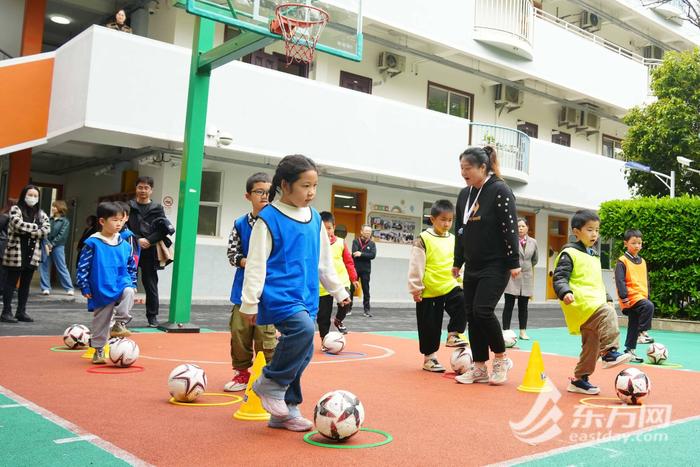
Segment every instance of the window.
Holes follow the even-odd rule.
[[[529,137],[533,138],[537,138],[538,136],[538,125],[529,122],[525,122],[517,125],[517,130],[518,130],[528,135]]]
[[[429,82],[427,96],[427,108],[432,110],[467,119],[471,119],[473,113],[474,95],[469,93],[464,92],[449,88]]]
[[[198,224],[197,231],[197,235],[212,236],[218,236],[219,217],[221,205],[222,172],[202,171],[201,192]]]
[[[602,269],[613,269],[615,264],[612,260],[613,241],[608,239],[602,239],[599,243],[599,249],[601,265]]]
[[[294,62],[291,64],[287,65],[286,58],[283,54],[275,53],[269,54],[264,52],[264,50],[259,50],[242,58],[244,62],[259,66],[302,77],[308,77],[308,64]]]
[[[557,133],[553,133],[552,136],[552,143],[553,143],[565,146],[570,147],[571,143],[571,135],[567,133],[559,131]]]
[[[621,150],[622,152],[621,144],[622,140],[605,134],[602,137],[602,155],[612,158],[617,159],[623,159]]]
[[[343,71],[341,71],[340,74],[340,83],[339,83],[341,87],[369,94],[373,93],[372,92],[372,79],[362,76]]]

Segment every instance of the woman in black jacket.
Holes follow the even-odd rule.
[[[461,191],[458,197],[455,216],[455,226],[457,233],[453,273],[457,276],[460,268],[464,264],[464,277],[463,281],[466,311],[469,325],[469,337],[475,363],[472,369],[455,378],[459,383],[469,384],[477,382],[498,385],[506,383],[508,370],[513,367],[512,361],[506,357],[504,341],[500,325],[494,310],[505,289],[510,277],[516,277],[520,272],[518,249],[517,218],[514,194],[501,178],[496,153],[492,146],[481,148],[476,147],[465,150],[460,156],[461,173],[468,186]],[[489,360],[489,348],[495,355],[492,373],[490,377],[485,363]]]

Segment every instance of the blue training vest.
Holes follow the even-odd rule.
[[[313,320],[318,312],[320,240],[321,219],[319,213],[311,207],[311,219],[307,222],[299,222],[285,215],[273,205],[269,205],[260,212],[259,219],[265,222],[272,238],[272,250],[267,262],[267,273],[258,311],[257,323],[262,325],[278,323],[301,311],[307,311]]]
[[[252,228],[248,222],[248,213],[234,220],[234,225],[240,240],[240,250],[245,258],[248,254],[249,244]],[[234,304],[240,305],[243,302],[241,298],[244,279],[245,269],[243,268],[237,268],[235,274],[230,297],[230,301]]]
[[[93,249],[93,256],[88,280],[92,294],[92,298],[88,300],[88,310],[92,311],[119,300],[124,290],[129,287],[133,287],[132,279],[127,268],[129,258],[132,254],[131,246],[125,241],[120,238],[120,242],[116,245],[110,245],[95,237],[90,237],[84,242]]]

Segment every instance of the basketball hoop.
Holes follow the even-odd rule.
[[[316,45],[321,34],[330,17],[326,11],[314,6],[298,3],[285,3],[278,5],[275,9],[275,18],[270,24],[270,31],[283,37],[285,44],[285,50],[288,66],[295,61],[299,63],[309,63],[313,61]]]

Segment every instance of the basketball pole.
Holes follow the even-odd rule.
[[[196,15],[190,69],[183,152],[178,200],[177,233],[168,322],[161,325],[157,328],[169,332],[199,332],[199,327],[190,323],[196,247],[206,124],[211,70],[266,46],[276,40],[250,32],[246,32],[214,48],[215,21]]]

